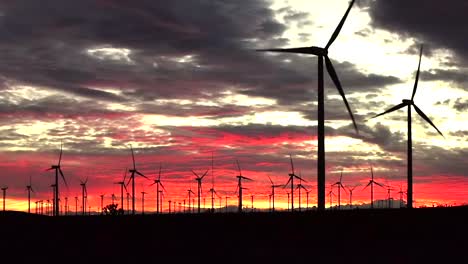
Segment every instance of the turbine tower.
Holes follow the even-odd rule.
[[[128,191],[126,187],[125,182],[127,174],[127,168],[125,168],[124,172],[124,176],[122,181],[114,182],[114,184],[119,184],[120,186],[120,193],[121,203],[122,215],[124,212],[124,195],[123,191],[125,188],[125,190],[128,194]],[[127,210],[129,209],[128,207]]]
[[[318,145],[317,178],[318,210],[325,210],[325,169],[326,171],[325,162],[325,127],[324,104],[324,73],[323,64],[325,58],[325,64],[328,72],[343,100],[352,120],[356,132],[358,132],[357,126],[350,107],[346,99],[345,94],[333,65],[328,55],[328,49],[337,38],[355,1],[356,0],[352,0],[349,5],[349,6],[340,22],[332,35],[325,48],[317,47],[316,46],[296,48],[276,49],[259,49],[256,51],[267,52],[296,53],[303,54],[316,55],[318,58]]]
[[[3,193],[3,211],[5,211],[6,203],[5,205],[6,197],[6,190],[9,188],[6,186],[2,187],[1,189]]]
[[[57,165],[53,165],[48,169],[45,171],[54,170],[55,170],[55,181],[54,186],[55,184],[54,191],[54,197],[53,205],[54,203],[53,214],[55,216],[59,216],[59,176],[58,178],[59,172],[66,186],[68,187],[63,173],[61,169],[62,148],[63,147],[62,142],[60,148],[60,153],[58,163]]]
[[[338,210],[342,209],[341,208],[341,189],[343,189],[346,193],[346,190],[343,184],[342,183],[343,171],[341,170],[340,180],[337,182],[333,184],[333,186],[337,186],[338,188]]]
[[[412,148],[412,130],[411,107],[413,106],[416,112],[428,123],[443,137],[445,138],[439,130],[433,123],[426,115],[422,110],[420,110],[414,102],[414,98],[416,93],[419,79],[421,62],[423,51],[423,45],[421,45],[420,52],[419,62],[414,85],[411,99],[405,99],[399,104],[389,109],[384,112],[372,117],[373,118],[387,114],[407,106],[407,131],[408,135],[407,144],[407,202],[407,208],[413,208],[413,171]]]
[[[86,204],[87,194],[87,189],[86,185],[88,181],[88,177],[84,180],[86,181],[81,181],[80,179],[80,185],[82,188],[82,215],[85,215]]]

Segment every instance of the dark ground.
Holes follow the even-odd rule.
[[[11,258],[15,261],[2,263],[25,263],[30,260],[36,262],[44,260],[54,260],[54,254],[65,263],[94,263],[100,261],[106,263],[275,263],[468,263],[468,207],[453,207],[406,210],[379,210],[339,211],[267,214],[263,213],[228,214],[117,216],[66,216],[57,218],[12,212],[0,213],[0,250],[3,260]]]

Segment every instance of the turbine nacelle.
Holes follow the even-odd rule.
[[[402,102],[407,105],[413,105],[414,104],[413,100],[407,99],[403,99]]]

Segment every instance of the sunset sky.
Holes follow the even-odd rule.
[[[68,182],[68,190],[61,181],[61,197],[80,197],[80,181],[88,177],[88,199],[93,210],[99,210],[101,193],[109,205],[112,192],[119,197],[120,187],[113,183],[122,179],[125,168],[131,167],[130,144],[135,150],[137,169],[153,180],[161,163],[163,183],[167,190],[164,200],[165,209],[168,200],[183,202],[189,188],[197,189],[191,169],[201,173],[211,168],[211,153],[214,157],[214,168],[202,182],[207,207],[213,174],[216,192],[222,197],[229,196],[229,205],[236,205],[236,158],[241,165],[243,175],[256,180],[245,184],[245,204],[250,206],[250,196],[254,195],[256,208],[268,208],[269,176],[278,184],[286,183],[290,172],[289,153],[293,157],[296,169],[307,182],[303,184],[310,190],[310,205],[316,205],[317,99],[317,57],[291,54],[256,53],[254,49],[311,46],[325,46],[349,4],[347,0],[219,0],[215,1],[195,0],[150,1],[100,0],[65,1],[61,0],[0,0],[0,186],[7,186],[7,210],[27,210],[27,186],[31,175],[34,192],[32,201],[52,199],[53,172],[44,170],[57,163],[61,140],[63,144],[62,169]],[[420,84],[414,100],[444,134],[444,138],[418,116],[413,114],[414,206],[438,204],[462,204],[468,202],[468,60],[466,14],[468,3],[462,0],[452,0],[447,3],[433,0],[361,0],[352,9],[340,35],[328,50],[358,124],[359,134],[355,133],[345,106],[327,74],[325,78],[325,93],[327,192],[343,170],[343,184],[347,186],[361,185],[353,192],[354,203],[369,203],[369,189],[362,190],[369,180],[372,165],[377,182],[395,187],[391,197],[398,199],[400,185],[406,190],[406,111],[402,110],[371,120],[367,119],[411,97],[418,60],[420,44],[424,44]],[[155,209],[155,189],[148,180],[140,177],[136,179],[137,209],[141,206],[141,192],[146,190],[145,208],[150,211]],[[276,206],[287,207],[287,189],[277,188]],[[385,199],[388,191],[379,187],[375,188],[375,199]],[[345,194],[342,203],[347,203],[349,197]]]

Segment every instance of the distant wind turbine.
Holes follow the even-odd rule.
[[[132,156],[133,165],[133,169],[131,169],[128,171],[132,174],[131,175],[127,184],[127,186],[130,181],[132,182],[132,214],[135,215],[135,178],[135,174],[137,174],[149,180],[147,177],[136,169],[135,160],[133,149],[131,145],[130,145]]]
[[[63,173],[61,169],[61,162],[63,146],[61,142],[60,151],[60,153],[58,163],[57,165],[53,165],[48,169],[45,171],[54,170],[55,170],[55,179],[54,198],[54,202],[53,215],[55,216],[59,216],[59,201],[58,203],[59,197],[59,176],[58,178],[59,172],[64,182],[68,188],[67,183]]]
[[[101,214],[105,213],[103,212],[103,208],[104,198],[105,194],[101,194],[100,196],[101,200]]]
[[[241,213],[242,211],[243,190],[248,189],[243,187],[242,186],[242,182],[243,178],[245,180],[253,181],[252,179],[244,176],[242,174],[241,168],[239,164],[238,160],[236,160],[237,165],[239,174],[240,175],[236,176],[238,179],[238,183],[236,191],[240,192],[238,194],[238,212]]]
[[[88,181],[88,177],[86,177],[85,181],[81,181],[80,179],[80,185],[82,188],[82,215],[85,215],[86,209],[87,192],[87,188],[86,185]]]
[[[195,181],[197,182],[198,194],[198,213],[200,213],[201,203],[202,183],[202,181],[204,177],[205,177],[209,170],[206,170],[204,174],[201,176],[200,176],[192,170],[192,173],[196,176]]]
[[[294,53],[314,55],[318,56],[318,149],[317,174],[318,210],[325,210],[325,140],[325,128],[324,105],[324,81],[323,60],[325,59],[326,68],[330,76],[342,98],[350,115],[352,121],[356,132],[358,131],[356,123],[350,107],[347,101],[342,87],[337,74],[331,61],[328,56],[328,50],[329,48],[338,36],[353,5],[356,0],[352,0],[349,5],[349,6],[340,22],[332,35],[325,48],[317,47],[316,46],[296,48],[278,49],[260,49],[256,51],[264,51],[288,53]]]
[[[275,185],[273,181],[272,180],[269,175],[267,175],[270,181],[272,190],[271,194],[272,204],[272,212],[276,211],[275,210],[275,188],[282,187],[284,186],[282,185]]]
[[[353,192],[357,186],[353,186],[355,187],[347,187],[349,194],[349,200],[350,208],[351,210],[353,205],[352,200]]]
[[[343,189],[346,193],[346,190],[343,184],[342,183],[343,172],[341,169],[340,179],[339,181],[333,184],[333,186],[337,186],[338,188],[338,208],[340,211],[341,207],[341,189]]]
[[[374,118],[390,113],[406,106],[408,107],[407,124],[408,137],[407,144],[407,162],[408,160],[407,169],[407,208],[413,208],[413,171],[412,148],[412,127],[411,110],[411,106],[413,106],[416,112],[428,123],[443,137],[443,135],[430,119],[425,115],[423,111],[418,108],[414,102],[414,98],[416,93],[419,79],[421,62],[423,51],[423,46],[421,44],[419,62],[415,82],[411,99],[405,99],[399,104],[371,118]]]
[[[160,213],[160,204],[159,193],[159,189],[160,185],[162,187],[164,191],[166,191],[161,181],[161,175],[162,165],[160,164],[158,176],[158,178],[154,180],[155,181],[151,184],[149,185],[151,186],[156,184],[156,192],[157,196],[156,203],[156,212],[159,213]]]
[[[290,156],[291,172],[290,174],[289,172],[289,178],[287,182],[284,186],[285,188],[290,182],[291,184],[291,211],[294,211],[294,178],[296,178],[302,181],[307,182],[301,178],[302,177],[296,175],[294,170],[294,166],[291,154]]]
[[[147,193],[143,191],[141,192],[142,196],[142,215],[144,215],[144,211],[145,207],[144,206],[144,202],[145,194],[147,194]]]
[[[306,187],[304,187],[304,186],[301,181],[297,186],[296,189],[298,189],[299,193],[299,211],[301,211],[301,189],[305,190],[307,194],[308,192],[308,191]]]
[[[128,193],[125,182],[127,174],[128,169],[126,168],[125,168],[123,180],[122,181],[114,182],[114,184],[119,184],[120,186],[120,193],[121,203],[120,203],[122,211],[122,215],[124,212],[124,192],[123,194],[124,188],[127,193]],[[129,210],[128,206],[127,209],[128,210]]]
[[[373,204],[374,198],[373,200],[374,192],[374,184],[375,184],[383,188],[386,188],[383,185],[375,181],[374,180],[373,168],[371,166],[371,179],[367,185],[365,186],[363,190],[364,190],[369,186],[371,186],[371,208],[374,208],[374,202]]]
[[[30,175],[29,181],[29,185],[26,186],[26,187],[28,194],[28,213],[30,213],[30,202],[31,192],[35,192],[34,191],[32,187],[32,178]]]
[[[191,204],[191,194],[195,195],[195,194],[192,190],[191,188],[187,190],[188,194],[188,199],[189,213],[192,213],[193,212],[192,207],[195,205]]]

